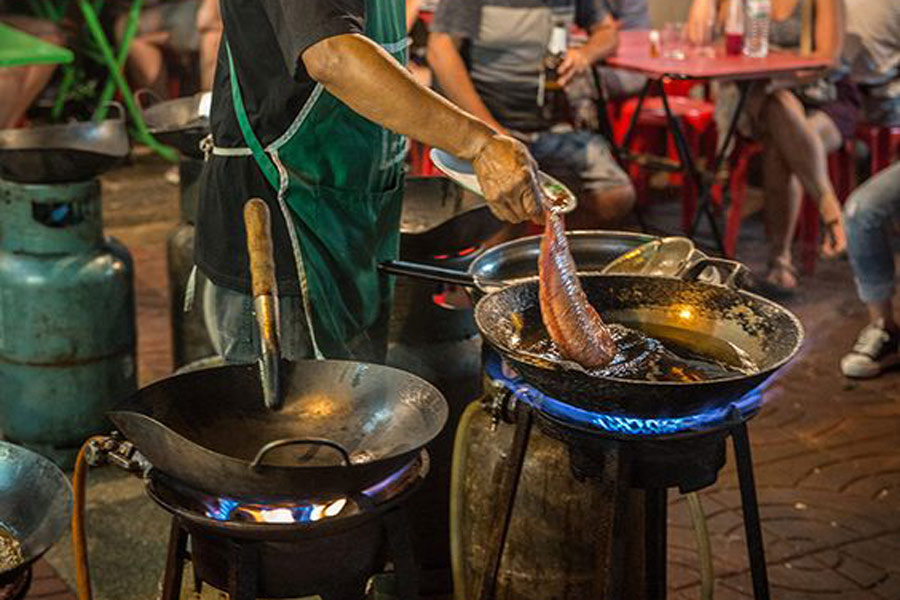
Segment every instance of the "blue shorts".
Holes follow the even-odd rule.
[[[559,179],[573,190],[576,195],[586,192],[593,193],[603,192],[615,188],[632,185],[629,178],[616,161],[610,151],[606,140],[600,135],[587,131],[571,131],[567,132],[540,132],[529,144],[529,149],[542,170]]]

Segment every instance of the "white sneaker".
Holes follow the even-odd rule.
[[[888,367],[898,363],[898,336],[885,330],[882,323],[878,323],[867,325],[860,333],[852,351],[843,357],[841,361],[841,370],[845,376],[855,378],[870,378],[878,376]]]

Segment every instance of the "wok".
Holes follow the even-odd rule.
[[[417,452],[440,432],[447,418],[447,405],[437,388],[411,374],[386,366],[338,360],[284,362],[278,359],[277,296],[268,209],[262,199],[248,201],[245,211],[255,309],[263,350],[259,365],[227,365],[175,375],[144,388],[108,415],[116,426],[155,468],[191,487],[211,494],[268,501],[279,498],[325,498],[359,492],[380,482],[414,459]]]
[[[59,538],[68,526],[72,507],[72,488],[65,474],[49,460],[34,452],[7,442],[0,441],[0,523],[13,533],[21,542],[24,563],[6,571],[0,571],[0,579],[4,580],[13,578],[30,564],[42,556]]]
[[[124,120],[121,115],[96,123],[91,121],[70,123],[29,128],[0,130],[0,178],[21,183],[65,183],[89,180],[114,167],[123,161],[130,151],[130,146]]]
[[[476,301],[490,291],[518,282],[537,278],[537,266],[541,236],[536,235],[509,241],[487,249],[471,262],[467,271],[455,270],[407,261],[386,261],[380,265],[380,269],[388,273],[426,279],[438,282],[467,286]],[[580,274],[599,273],[612,261],[623,254],[657,238],[646,234],[614,231],[576,231],[566,233],[569,245]]]
[[[142,389],[108,415],[116,427],[155,468],[193,488],[215,495],[257,499],[299,498],[321,498],[358,492],[379,482],[415,458],[417,452],[442,430],[448,409],[440,393],[427,382],[411,374],[385,366],[338,360],[306,360],[282,364],[283,408],[276,412],[265,407],[259,370],[255,364],[221,366],[168,377]]]
[[[528,383],[553,398],[592,412],[643,418],[690,416],[706,409],[726,407],[760,384],[795,355],[803,339],[802,325],[792,313],[771,301],[738,288],[739,264],[707,258],[694,264],[681,278],[622,275],[589,275],[581,277],[582,286],[590,302],[607,322],[625,324],[653,336],[659,334],[695,349],[703,355],[714,349],[705,346],[714,342],[716,355],[734,346],[746,352],[758,368],[758,372],[696,382],[666,382],[596,376],[577,367],[524,352],[519,340],[544,335],[536,280],[519,283],[487,295],[475,306],[476,323],[483,336]],[[724,286],[695,280],[709,266],[730,264]]]
[[[174,147],[184,155],[195,158],[203,158],[203,153],[200,147],[200,141],[210,133],[209,108],[211,92],[202,92],[191,96],[156,102],[142,109],[142,114],[150,133],[160,142]],[[147,91],[141,91],[140,98],[147,95]]]

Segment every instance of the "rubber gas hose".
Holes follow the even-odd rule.
[[[85,529],[86,476],[89,466],[87,462],[86,453],[91,443],[99,438],[94,437],[87,440],[82,446],[78,453],[75,464],[73,480],[74,496],[74,503],[71,526],[73,541],[73,551],[76,574],[76,584],[77,596],[79,600],[92,600],[92,595]]]
[[[457,427],[454,442],[451,470],[450,497],[450,550],[454,600],[465,600],[466,591],[465,586],[465,568],[462,544],[462,520],[463,500],[468,450],[469,432],[472,419],[482,409],[480,399],[470,403],[463,412]]]
[[[689,510],[696,542],[698,551],[700,565],[700,577],[701,585],[700,596],[701,600],[712,600],[714,588],[714,576],[711,547],[706,520],[699,497],[695,491],[686,495]]]

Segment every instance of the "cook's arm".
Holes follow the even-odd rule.
[[[488,203],[498,217],[513,222],[539,217],[541,213],[535,163],[523,145],[512,138],[498,134],[486,124],[430,90],[418,84],[402,66],[374,42],[358,34],[344,34],[327,38],[307,48],[302,54],[302,61],[310,77],[323,85],[325,89],[361,115],[395,132],[409,136],[427,145],[442,149],[460,158],[472,161]]]
[[[431,32],[428,37],[427,56],[428,63],[435,75],[443,92],[457,105],[483,121],[499,132],[505,133],[505,129],[494,117],[475,88],[459,50],[462,41],[448,33],[438,32]]]

